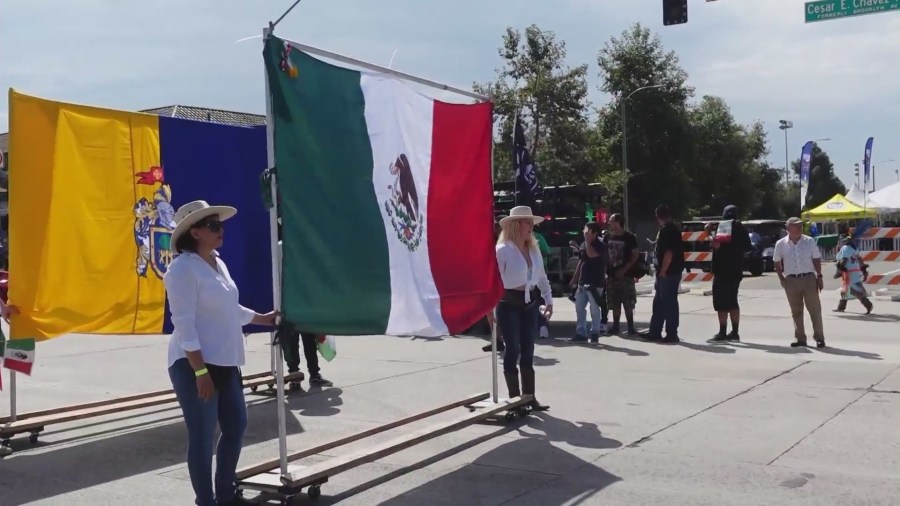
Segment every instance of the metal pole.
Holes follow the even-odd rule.
[[[876,191],[875,169],[875,165],[873,163],[872,168],[872,192]]]
[[[381,66],[336,53],[311,46],[288,39],[282,39],[288,42],[294,47],[308,53],[315,54],[341,62],[377,72],[390,74],[396,77],[430,87],[459,94],[477,100],[485,101],[490,100],[490,97],[437,82]]]
[[[498,366],[498,351],[497,349],[498,343],[496,307],[491,309],[492,318],[491,327],[491,345],[492,349],[491,354],[492,378],[492,400],[495,404],[499,402],[499,382],[498,377],[499,373]],[[496,180],[496,169],[494,165],[494,154],[495,144],[493,141],[493,133],[491,135],[491,164],[492,186],[492,194]],[[517,185],[518,178],[516,176],[515,180]],[[492,132],[493,132],[493,122],[492,123]],[[492,222],[492,227],[495,225]]]
[[[627,97],[622,100],[621,106],[622,128],[622,170],[624,179],[623,188],[623,220],[626,227],[628,226],[629,222],[629,177],[627,165],[627,134],[626,129],[625,106],[627,99]]]
[[[274,31],[274,27],[278,25],[297,5],[301,2],[301,0],[297,0],[278,18],[277,18],[275,22],[271,23],[269,29]]]
[[[279,455],[280,469],[282,480],[289,480],[287,453],[286,430],[285,395],[283,369],[282,348],[276,341],[276,332],[272,331],[270,340],[275,356],[275,376],[277,391],[276,401],[279,447]],[[279,251],[278,236],[278,209],[277,174],[272,174],[270,188],[273,204],[269,212],[270,242],[272,261],[273,300],[274,310],[279,311],[281,307],[281,255]],[[268,73],[264,66],[265,79],[266,119],[268,165],[270,169],[275,166],[273,112]],[[263,29],[263,41],[265,46],[274,25]]]
[[[789,178],[790,170],[789,164],[788,143],[788,128],[784,128],[785,140],[785,184],[788,185],[790,184]]]
[[[16,371],[10,370],[10,413],[9,422],[14,422],[17,418],[17,375]]]

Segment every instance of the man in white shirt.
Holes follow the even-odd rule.
[[[807,339],[805,331],[803,309],[805,305],[813,324],[813,336],[819,348],[825,347],[822,313],[819,293],[823,288],[823,277],[821,271],[821,253],[814,239],[803,234],[803,221],[793,216],[787,222],[788,235],[776,243],[773,258],[777,274],[786,293],[795,327],[795,342],[791,343],[791,347],[803,347],[807,345]]]

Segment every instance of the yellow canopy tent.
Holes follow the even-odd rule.
[[[869,217],[874,219],[878,214],[878,210],[874,208],[864,208],[853,203],[840,194],[837,194],[821,205],[811,210],[802,213],[803,219],[818,221],[828,221],[858,219]]]

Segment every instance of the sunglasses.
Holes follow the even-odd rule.
[[[206,228],[213,233],[217,233],[223,229],[223,223],[218,219],[209,219],[200,222],[196,224],[193,228]]]

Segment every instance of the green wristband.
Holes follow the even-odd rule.
[[[204,368],[195,371],[195,376],[198,377],[208,374],[208,370],[205,366]]]

